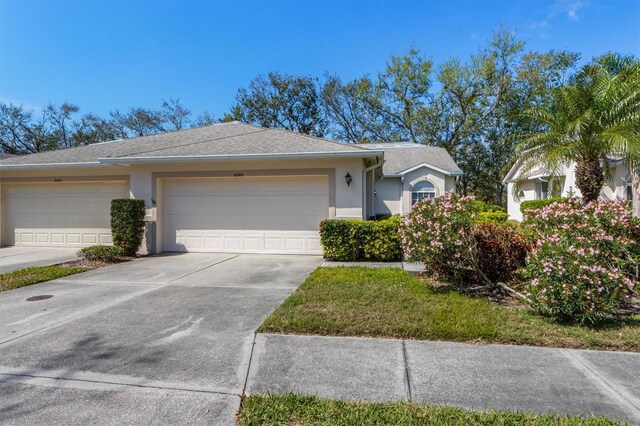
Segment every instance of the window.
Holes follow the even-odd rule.
[[[547,199],[548,197],[549,187],[549,183],[546,181],[535,182],[535,187],[536,199]]]
[[[433,184],[427,181],[422,181],[424,182],[420,182],[413,186],[412,193],[412,205],[416,204],[419,201],[426,199],[431,199],[435,198],[436,194],[435,188]]]
[[[632,181],[633,180],[629,179],[626,184],[626,199],[632,202],[633,198]]]

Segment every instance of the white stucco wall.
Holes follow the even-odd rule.
[[[401,178],[397,177],[386,177],[375,182],[375,187],[376,193],[374,197],[375,201],[375,215],[395,215],[401,213],[401,208],[402,186]]]

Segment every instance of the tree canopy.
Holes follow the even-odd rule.
[[[159,108],[133,107],[126,111],[114,110],[104,117],[89,113],[82,114],[75,104],[48,105],[36,113],[16,105],[0,103],[0,151],[19,154],[83,145],[109,140],[146,135],[233,120],[238,120],[266,127],[277,127],[312,135],[329,137],[346,143],[390,142],[407,141],[446,148],[465,173],[458,181],[458,190],[464,194],[473,194],[486,202],[505,204],[506,189],[501,180],[508,169],[525,150],[515,147],[527,135],[528,141],[519,146],[534,146],[533,139],[555,128],[549,116],[561,107],[571,108],[579,95],[570,93],[579,84],[603,85],[603,90],[637,60],[610,54],[594,59],[590,65],[575,71],[581,55],[566,51],[539,52],[528,50],[526,44],[508,31],[500,28],[487,43],[465,58],[451,58],[437,65],[416,46],[401,54],[391,55],[381,70],[349,80],[330,73],[320,77],[272,72],[258,76],[237,91],[235,102],[221,118],[206,112],[196,117],[177,99],[164,100]],[[629,166],[638,164],[635,145],[618,137],[606,136],[620,146],[626,143],[625,158]],[[617,105],[610,104],[609,118],[630,101],[618,93]]]

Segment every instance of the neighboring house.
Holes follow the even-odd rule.
[[[417,201],[426,198],[433,198],[455,190],[456,177],[462,175],[462,172],[445,149],[437,147],[405,142],[399,143],[364,144],[359,146],[372,150],[384,150],[384,158],[383,175],[373,182],[374,190],[368,192],[374,196],[367,200],[367,211],[372,212],[376,215],[390,215],[407,213]],[[366,182],[370,188],[372,182]]]
[[[398,160],[394,148],[345,144],[279,129],[268,129],[236,122],[9,158],[0,161],[0,227],[1,245],[52,246],[77,247],[111,243],[110,222],[110,201],[115,198],[129,197],[145,200],[148,225],[143,252],[182,251],[206,252],[213,251],[264,253],[321,254],[318,229],[320,221],[327,218],[367,218],[376,214],[406,212],[410,205],[409,197],[412,189],[425,188],[419,182],[432,183],[436,195],[453,188],[452,176],[460,171],[448,160],[441,164],[444,152],[430,148],[398,148]],[[381,180],[385,158],[390,175]],[[387,184],[399,191],[386,198]],[[415,159],[413,167],[408,167],[411,156]]]
[[[520,211],[520,203],[527,200],[544,199],[559,196],[566,197],[571,195],[580,196],[581,194],[575,183],[575,163],[570,164],[558,178],[558,184],[556,189],[550,182],[551,174],[541,167],[535,168],[529,172],[527,176],[521,176],[521,166],[517,161],[502,181],[507,185],[507,209],[510,219],[521,221],[523,217]],[[610,169],[610,177],[606,180],[600,196],[604,199],[615,200],[632,200],[631,174],[621,160],[611,159],[609,163]]]

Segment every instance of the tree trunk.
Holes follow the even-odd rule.
[[[599,196],[604,183],[604,171],[600,163],[600,158],[589,158],[579,160],[576,165],[575,175],[576,177],[576,186],[580,189],[584,201],[587,202],[597,200]]]
[[[640,170],[636,169],[635,171],[632,171],[632,200],[633,198],[632,207],[632,212],[635,217],[640,217]]]

